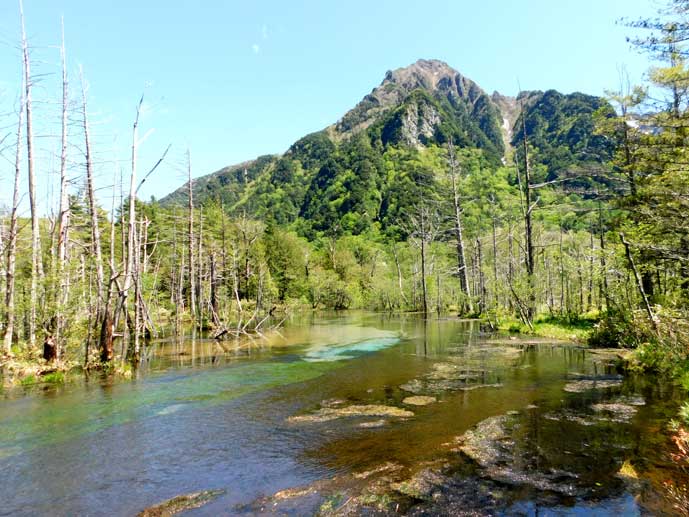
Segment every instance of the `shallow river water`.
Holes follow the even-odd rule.
[[[493,513],[507,515],[634,515],[672,511],[657,492],[663,478],[679,476],[669,460],[671,447],[665,422],[678,410],[679,390],[656,379],[618,376],[610,356],[591,353],[569,343],[535,342],[501,336],[482,335],[476,322],[352,313],[313,316],[290,323],[270,338],[240,343],[193,339],[153,342],[145,363],[129,381],[95,378],[62,386],[6,391],[0,399],[0,515],[129,515],[176,496],[204,490],[219,490],[219,495],[203,507],[186,511],[188,515],[280,514],[307,515],[341,507],[365,493],[374,508],[431,514],[454,513],[443,501],[472,500],[472,491],[478,491],[472,505],[480,511],[484,496]],[[398,484],[426,469],[442,472],[436,487],[408,490]],[[623,475],[627,465],[643,479]],[[285,489],[303,488],[290,495]]]

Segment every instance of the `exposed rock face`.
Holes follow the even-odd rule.
[[[387,72],[382,84],[377,87],[339,121],[335,126],[336,132],[342,135],[355,134],[367,128],[380,119],[382,115],[392,111],[404,103],[413,92],[419,90],[426,92],[433,98],[449,102],[450,106],[464,111],[472,118],[482,120],[479,124],[483,131],[494,144],[501,148],[502,142],[495,141],[495,136],[499,136],[499,128],[502,123],[499,109],[490,98],[476,83],[464,76],[442,61],[420,59],[412,65]],[[418,148],[434,135],[441,121],[441,115],[437,109],[411,101],[409,105],[404,107],[404,112],[401,142]]]

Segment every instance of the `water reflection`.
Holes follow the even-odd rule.
[[[602,500],[619,497],[623,488],[613,475],[626,458],[652,462],[662,453],[658,445],[658,425],[675,408],[678,395],[671,385],[632,378],[611,392],[564,392],[567,383],[585,376],[614,375],[614,368],[575,346],[531,343],[482,335],[476,323],[445,319],[353,313],[304,316],[264,339],[216,341],[200,335],[152,342],[145,352],[145,361],[131,382],[94,378],[50,392],[11,397],[0,403],[0,459],[2,512],[10,514],[131,514],[169,497],[198,490],[224,489],[228,492],[198,513],[210,515],[230,513],[235,504],[332,475],[372,469],[390,461],[412,469],[425,462],[457,457],[446,445],[488,417],[516,411],[515,462],[535,471],[559,470],[577,473],[581,484]],[[411,409],[402,402],[414,391],[437,398],[434,404],[412,408],[414,418],[387,421],[379,427],[360,427],[369,420],[357,417],[299,426],[288,423],[289,416],[313,414],[331,400],[342,405],[377,405]],[[647,402],[629,422],[595,420],[594,425],[582,425],[568,416],[595,416],[591,406],[619,395],[640,395]],[[532,512],[534,495],[527,492],[519,511]]]

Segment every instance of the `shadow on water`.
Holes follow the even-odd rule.
[[[95,381],[66,385],[59,391],[5,399],[0,404],[0,486],[1,514],[128,515],[172,497],[201,490],[223,489],[224,494],[192,514],[228,514],[281,490],[334,478],[351,481],[356,473],[380,471],[382,465],[393,465],[407,477],[432,464],[441,466],[453,479],[478,478],[505,495],[498,506],[509,514],[534,515],[549,507],[556,515],[590,511],[603,515],[640,511],[635,494],[617,473],[630,460],[639,471],[666,467],[667,438],[659,432],[680,398],[672,386],[644,378],[619,378],[613,365],[573,345],[525,342],[483,335],[475,322],[359,313],[318,315],[295,321],[265,340],[220,343],[196,337],[156,342],[148,351],[146,362],[131,382]],[[469,454],[476,434],[475,428],[494,438],[479,444],[495,453],[489,458]],[[294,514],[312,514],[324,501],[295,502]],[[328,488],[332,493],[344,490],[335,480]]]

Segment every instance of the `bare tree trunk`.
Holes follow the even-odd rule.
[[[393,242],[392,249],[397,271],[398,286],[400,297],[402,302],[407,303],[407,299],[404,293],[403,284],[403,278],[400,265],[399,259],[397,253],[396,247],[396,243]]]
[[[104,274],[100,231],[98,213],[98,209],[95,198],[95,193],[93,163],[88,119],[88,115],[86,91],[83,79],[83,75],[80,69],[80,74],[82,93],[82,110],[86,166],[87,192],[91,230],[92,250],[95,261],[96,269],[96,311],[95,325],[100,325],[102,318],[102,300],[104,293]]]
[[[191,315],[193,321],[197,320],[196,291],[196,274],[194,258],[194,248],[195,244],[194,235],[193,195],[190,151],[187,150],[188,186],[188,206],[189,210],[188,221],[188,252],[189,274],[190,309]]]
[[[559,231],[559,262],[560,284],[560,315],[563,316],[565,312],[566,299],[565,288],[565,270],[564,265],[563,242],[563,230],[560,224]]]
[[[141,235],[143,231],[143,220],[139,222],[138,231],[135,225],[134,260],[133,278],[134,286],[134,361],[138,363],[140,356],[140,336],[142,327],[141,286]]]
[[[131,288],[134,275],[136,248],[136,184],[137,162],[138,132],[138,125],[141,108],[144,97],[142,95],[136,109],[136,114],[133,127],[131,158],[131,166],[130,185],[128,218],[127,249],[124,281],[121,294],[121,299],[120,303],[122,312],[126,316],[128,312],[128,296]],[[138,344],[138,329],[134,328],[130,325],[129,318],[125,317],[127,324],[130,341],[133,336],[135,343],[135,348]]]
[[[645,309],[650,322],[655,331],[658,332],[658,324],[657,319],[652,309],[645,291],[644,288],[641,276],[636,266],[631,253],[629,243],[626,241],[624,233],[620,233],[619,235],[625,249],[626,256],[635,278],[637,288],[640,294]]]
[[[425,211],[423,207],[420,214],[421,246],[421,273],[422,293],[423,297],[422,304],[424,314],[428,314],[428,302],[426,278],[426,253],[427,223]]]
[[[549,309],[550,314],[554,316],[554,303],[552,283],[552,274],[548,259],[548,252],[544,250],[543,257],[544,270],[546,274],[546,288],[545,299]]]
[[[66,65],[66,56],[64,36],[64,20],[61,24],[62,34],[61,52],[62,64],[62,100],[60,178],[60,197],[58,219],[58,235],[57,282],[59,282],[59,292],[55,324],[56,341],[59,355],[60,348],[65,345],[61,341],[65,324],[63,312],[68,302],[68,284],[65,272],[67,257],[67,249],[70,214],[68,194],[67,155],[67,135],[68,123],[67,119],[68,101],[68,85]]]
[[[588,289],[587,306],[586,308],[587,312],[592,310],[593,306],[594,279],[594,237],[592,229],[589,233],[590,237],[589,275],[588,284]]]
[[[454,218],[454,230],[456,242],[456,248],[458,268],[461,289],[466,299],[462,305],[466,310],[462,312],[472,312],[473,310],[470,290],[469,286],[464,243],[463,241],[462,210],[457,183],[458,166],[452,141],[448,142],[448,149],[451,180],[453,196]]]
[[[218,312],[219,308],[218,303],[218,289],[219,285],[217,277],[217,271],[215,253],[210,253],[210,302],[211,314],[213,322],[217,327],[220,323]]]
[[[25,107],[23,90],[22,92],[19,110],[17,132],[17,139],[15,159],[15,173],[13,191],[13,198],[10,219],[10,224],[7,247],[6,274],[6,289],[5,293],[6,315],[4,341],[4,350],[6,354],[10,355],[14,332],[15,316],[15,286],[16,256],[18,225],[19,189],[21,166],[21,151],[23,116]]]
[[[203,299],[203,278],[202,274],[203,256],[202,252],[203,230],[203,214],[202,210],[199,214],[199,232],[197,240],[197,268],[196,294],[197,304],[197,310],[195,318],[196,318],[198,325],[201,325],[203,317],[203,307],[202,303]]]
[[[532,202],[532,198],[530,169],[528,155],[528,143],[526,131],[526,114],[523,103],[521,109],[523,141],[523,159],[525,179],[523,188],[525,199],[524,213],[525,223],[526,265],[527,270],[528,288],[529,288],[527,310],[528,317],[532,320],[535,314],[536,307],[535,293],[533,232],[532,223],[532,210],[536,207]]]
[[[479,299],[479,314],[482,314],[485,309],[486,305],[486,300],[485,277],[483,271],[483,258],[482,245],[481,240],[477,238],[476,240],[477,256],[478,281]]]
[[[498,254],[496,230],[496,219],[494,216],[492,219],[492,237],[493,259],[493,297],[494,309],[497,310],[499,303],[498,274]]]
[[[601,203],[599,202],[598,210],[599,220],[599,232],[601,279],[600,289],[601,293],[600,299],[605,300],[606,310],[610,310],[609,288],[607,274],[607,268],[605,254],[605,233],[603,225],[603,219]]]
[[[32,84],[29,51],[25,28],[23,9],[23,1],[19,0],[22,40],[25,97],[27,157],[28,167],[29,200],[31,215],[32,247],[31,280],[30,294],[29,343],[32,348],[36,342],[38,287],[39,276],[42,276],[42,263],[40,237],[39,216],[37,207],[32,120]]]
[[[101,325],[99,341],[100,358],[102,362],[107,362],[112,360],[114,354],[113,347],[114,338],[113,334],[115,322],[111,308],[113,299],[113,290],[118,274],[116,271],[115,258],[115,222],[114,218],[115,198],[115,184],[113,184],[112,195],[110,230],[110,251],[109,261],[110,277],[108,283]],[[89,360],[88,353],[85,358],[85,365]]]

